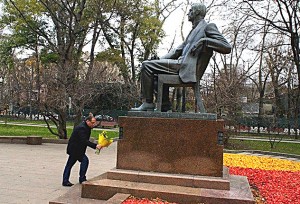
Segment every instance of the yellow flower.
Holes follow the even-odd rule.
[[[108,139],[107,136],[106,131],[103,131],[103,132],[99,134],[98,139],[98,144],[102,146],[103,147],[108,147],[113,141],[113,139]],[[100,150],[98,148],[95,153],[98,154],[100,154]]]
[[[103,147],[108,147],[113,141],[113,139],[108,139],[107,136],[106,131],[103,131],[103,132],[99,134],[98,140],[98,144],[102,146]]]
[[[291,171],[295,172],[296,171],[300,171],[300,162],[293,161],[282,159],[275,158],[264,156],[254,156],[250,155],[234,154],[224,153],[223,156],[223,163],[225,166],[236,167],[249,168],[265,170],[276,170]]]

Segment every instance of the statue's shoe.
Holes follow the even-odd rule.
[[[168,100],[167,102],[163,102],[161,108],[161,112],[169,112],[167,111],[172,110],[172,105]]]
[[[154,103],[150,103],[144,102],[142,105],[136,108],[131,108],[131,111],[153,111],[155,107],[155,104]]]

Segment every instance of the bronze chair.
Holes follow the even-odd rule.
[[[194,92],[195,98],[195,112],[206,113],[205,107],[204,107],[202,99],[200,92],[200,81],[206,69],[210,59],[213,53],[213,49],[206,49],[205,52],[201,52],[197,60],[196,69],[196,82],[194,83],[186,83],[182,82],[179,76],[180,75],[159,74],[157,76],[157,106],[156,106],[158,111],[161,111],[162,105],[163,90],[163,86],[172,87],[192,87]]]

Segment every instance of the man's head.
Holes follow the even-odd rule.
[[[188,16],[188,20],[192,22],[197,18],[199,18],[199,17],[203,19],[205,17],[206,13],[206,6],[204,4],[200,3],[194,3],[193,5],[192,3],[191,9],[189,11]]]
[[[86,123],[90,128],[94,128],[97,124],[96,118],[94,116],[90,115],[91,116],[86,117],[85,121]]]

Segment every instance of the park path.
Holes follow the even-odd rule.
[[[61,186],[62,178],[62,173],[67,159],[66,148],[66,144],[58,144],[44,143],[40,145],[11,144],[0,143],[0,164],[1,168],[0,173],[0,204],[22,204],[26,203],[31,204],[46,204],[58,197],[66,193],[70,188]],[[108,148],[104,148],[99,155],[95,154],[93,149],[89,148],[87,150],[87,154],[90,160],[90,163],[87,175],[88,180],[95,177],[115,167],[116,163],[116,143],[111,144]],[[78,183],[79,163],[76,163],[72,170],[70,181],[75,184]]]
[[[300,144],[300,140],[292,139],[281,138],[277,138],[274,140],[274,138],[270,138],[270,139],[267,137],[257,137],[241,136],[232,136],[234,137],[230,137],[230,139],[241,140],[259,141],[267,142],[272,141],[275,141],[285,143],[289,143]]]

